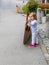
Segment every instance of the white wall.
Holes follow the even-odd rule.
[[[1,7],[4,8],[14,8],[16,5],[16,0],[2,0],[1,3]]]
[[[4,8],[15,8],[17,6],[15,5],[20,5],[21,6],[27,2],[27,0],[24,0],[25,2],[23,4],[23,0],[7,0],[2,0],[1,3],[1,7]]]

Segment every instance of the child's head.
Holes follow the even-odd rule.
[[[37,20],[36,14],[37,13],[33,12],[29,14],[30,20],[32,21],[33,20]]]

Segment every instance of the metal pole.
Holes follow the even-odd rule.
[[[45,0],[45,5],[47,2],[47,0]],[[45,15],[46,13],[46,7],[45,9]]]

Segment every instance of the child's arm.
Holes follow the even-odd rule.
[[[26,17],[26,25],[30,22],[31,22],[30,18],[28,17]]]
[[[38,23],[36,22],[38,21],[34,21],[30,23],[31,26]]]

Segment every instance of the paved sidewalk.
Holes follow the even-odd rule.
[[[48,64],[49,65],[49,39],[46,35],[45,32],[45,24],[39,24],[39,30],[40,36],[42,41],[40,42],[42,43],[41,46],[42,49],[44,53],[44,55]]]
[[[0,13],[1,13],[0,22],[0,65],[47,65],[47,63],[45,59],[40,46],[33,48],[28,48],[28,46],[24,46],[23,43],[24,28],[25,21],[25,17],[20,14],[16,13],[13,9],[13,11],[9,10],[1,10]]]

